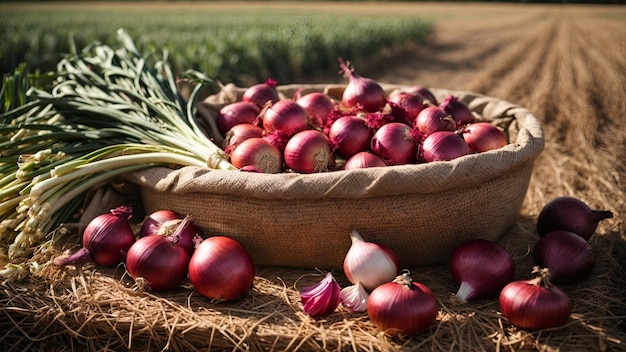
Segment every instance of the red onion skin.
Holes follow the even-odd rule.
[[[387,165],[383,159],[372,153],[367,151],[363,151],[355,154],[347,160],[344,166],[344,170],[351,170],[360,168],[379,167],[386,167]]]
[[[369,150],[374,131],[367,126],[364,119],[353,115],[349,115],[340,118],[335,121],[328,132],[328,136],[336,154],[346,159],[348,159],[356,153]]]
[[[549,233],[540,238],[535,245],[533,249],[533,257],[537,265],[549,269],[551,274],[551,281],[560,284],[569,284],[579,282],[588,277],[591,273],[595,263],[595,258],[591,246],[585,239],[574,233],[567,231],[561,231],[557,230]]]
[[[296,172],[308,174],[327,171],[334,165],[334,154],[332,150],[330,141],[326,135],[319,131],[315,130],[306,130],[298,133],[291,138],[287,144],[284,151],[284,158],[286,166]]]
[[[478,299],[489,298],[497,296],[502,288],[513,280],[515,272],[514,262],[511,256],[505,248],[499,244],[485,239],[477,239],[464,242],[453,251],[449,263],[451,274],[455,282],[461,285],[456,295],[462,303]]]
[[[230,160],[233,166],[241,169],[247,166],[251,166],[265,173],[272,173],[270,174],[280,173],[283,169],[283,155],[279,149],[264,138],[249,138],[238,145],[230,154]]]
[[[456,125],[452,117],[441,108],[436,106],[428,106],[418,113],[415,119],[415,125],[423,135],[427,136],[438,131],[455,131]]]
[[[263,136],[263,129],[257,125],[244,123],[233,126],[225,135],[223,147],[224,151],[229,154],[242,142],[247,139],[252,138],[259,138]]]
[[[457,126],[462,126],[476,121],[469,107],[455,96],[450,95],[439,105],[443,110],[453,118]]]
[[[186,278],[189,259],[189,255],[186,249],[179,244],[174,238],[170,237],[155,235],[148,235],[137,240],[130,248],[126,260],[127,269],[131,277],[135,280],[142,277],[147,283],[150,291],[162,291],[174,289]]]
[[[132,208],[124,206],[113,209],[107,214],[100,215],[91,220],[84,229],[82,241],[83,247],[71,255],[55,258],[54,262],[56,266],[72,265],[93,262],[99,265],[113,267],[123,262],[128,251],[135,241],[135,236],[128,222],[132,215]]]
[[[178,228],[182,223],[183,218],[177,213],[171,210],[166,209],[162,209],[149,214],[144,220],[140,229],[139,238],[151,235],[171,236],[175,234]],[[178,244],[184,248],[190,256],[191,256],[195,248],[195,243],[197,236],[202,239],[203,233],[191,220],[184,225],[186,226],[179,235]]]
[[[462,135],[469,147],[471,152],[476,153],[486,152],[486,151],[498,149],[508,144],[506,136],[502,130],[488,122],[474,122],[476,123],[471,123],[462,129]]]
[[[438,103],[436,98],[432,92],[427,88],[419,85],[408,88],[404,91],[411,94],[415,94],[419,95],[425,99],[428,103],[436,106]]]
[[[461,135],[455,132],[445,131],[437,131],[427,136],[422,144],[422,157],[425,162],[444,161],[449,161],[469,154],[470,150],[469,147]]]
[[[549,278],[547,287],[545,283],[536,279],[511,282],[503,288],[499,297],[499,303],[502,313],[508,320],[512,324],[520,328],[528,330],[536,330],[560,327],[568,322],[571,311],[571,304],[568,296],[558,288],[549,284]]]
[[[280,100],[266,110],[262,118],[263,130],[267,133],[279,130],[291,136],[299,132],[309,128],[307,115],[305,111],[298,103],[293,100]]]
[[[335,102],[326,94],[319,92],[311,92],[296,99],[296,101],[305,111],[308,117],[310,123],[314,128],[318,128],[320,129],[324,127],[330,113],[335,107]]]
[[[214,300],[224,300],[229,301],[239,298],[249,291],[253,284],[255,273],[255,269],[252,257],[246,248],[236,240],[225,236],[214,236],[206,239],[198,245],[189,263],[189,279],[196,290],[204,296]]]
[[[342,105],[347,108],[351,108],[360,105],[366,112],[375,112],[381,110],[387,103],[387,98],[385,92],[378,82],[371,79],[359,76],[349,66],[349,64],[344,63],[343,60],[339,59],[341,70],[345,76],[350,80],[342,95]]]
[[[417,94],[413,94],[405,92],[401,92],[389,98],[389,102],[393,103],[404,110],[408,119],[407,122],[412,125],[414,122],[417,116],[422,110],[428,106],[424,101],[423,97]]]
[[[593,210],[585,203],[579,199],[569,196],[562,196],[553,199],[544,206],[538,215],[537,224],[537,231],[540,237],[552,231],[563,230],[575,233],[588,241],[593,234],[594,234],[600,221],[613,217],[612,212],[607,210]]]
[[[257,84],[250,87],[245,90],[241,100],[244,102],[249,102],[254,104],[260,109],[264,107],[269,103],[273,104],[280,100],[279,95],[277,89],[276,90],[277,83],[274,79],[269,79],[265,81],[267,82]]]
[[[411,127],[406,124],[397,122],[393,122],[384,125],[376,131],[371,141],[371,149],[374,153],[385,161],[389,165],[398,165],[415,163],[418,146],[411,136]]]
[[[253,103],[240,101],[229,104],[221,108],[216,119],[217,121],[218,128],[222,134],[225,134],[236,125],[245,123],[250,124],[254,124],[256,121],[261,110],[255,105]]]
[[[379,330],[383,331],[392,336],[413,336],[421,334],[427,331],[436,319],[438,314],[438,305],[436,300],[430,289],[426,286],[417,282],[412,282],[409,284],[399,283],[395,281],[383,284],[374,289],[370,294],[367,304],[367,310],[369,318]]]

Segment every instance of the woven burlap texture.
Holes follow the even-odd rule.
[[[497,241],[516,220],[527,190],[534,161],[544,148],[543,129],[530,111],[505,101],[468,92],[431,88],[439,100],[453,94],[469,106],[478,118],[493,122],[505,128],[511,144],[498,150],[469,156],[445,162],[309,174],[284,173],[275,175],[188,167],[178,169],[154,168],[126,175],[125,180],[139,186],[145,213],[168,208],[182,214],[190,214],[205,236],[224,235],[237,239],[250,251],[257,265],[309,268],[340,269],[351,243],[350,234],[354,228],[368,241],[384,243],[396,253],[402,267],[438,264],[446,261],[453,249],[467,239],[482,238]],[[240,99],[244,89],[229,85],[197,106],[202,119],[214,119],[220,106]],[[303,92],[322,91],[336,98],[340,96],[344,86],[316,85],[287,85],[278,87],[283,98],[291,98],[299,87]],[[386,93],[392,95],[407,87],[383,84]],[[217,142],[222,138],[213,130]],[[96,200],[89,211],[93,215]]]

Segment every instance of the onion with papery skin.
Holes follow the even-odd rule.
[[[240,143],[231,153],[230,157],[232,165],[240,169],[247,166],[251,166],[263,172],[272,174],[279,173],[283,170],[283,156],[280,150],[274,145],[263,138],[250,138]]]
[[[389,98],[389,102],[395,104],[404,110],[408,119],[407,122],[412,125],[414,122],[417,116],[422,110],[428,106],[428,104],[424,102],[424,98],[417,94],[413,94],[405,92],[401,92]]]
[[[439,104],[438,103],[436,98],[432,92],[428,88],[418,85],[417,86],[413,86],[405,90],[405,92],[419,95],[424,98],[425,101],[435,106]]]
[[[599,222],[605,219],[613,217],[613,212],[606,210],[594,210],[581,200],[570,196],[562,196],[554,199],[547,203],[539,213],[536,226],[539,237],[556,230],[563,230],[575,233],[587,240],[594,234]]]
[[[345,275],[352,284],[361,283],[366,290],[371,290],[384,283],[389,282],[398,275],[399,265],[398,259],[392,249],[383,244],[370,242],[365,241],[356,229],[351,232],[351,239],[352,243],[344,259],[343,267]]]
[[[325,276],[323,280],[316,284],[302,288],[300,291],[300,297],[305,313],[315,318],[330,314],[339,306],[341,299],[340,293],[341,291],[340,287],[333,276],[329,271]]]
[[[488,122],[475,122],[477,123],[472,123],[462,128],[462,135],[469,147],[471,152],[478,153],[498,149],[508,144],[506,136],[502,130]]]
[[[132,216],[132,207],[121,206],[110,210],[110,214],[103,214],[96,217],[90,221],[84,230],[82,239],[83,247],[76,252],[68,256],[61,256],[54,259],[54,264],[58,266],[82,264],[82,263],[93,262],[99,265],[113,267],[123,262],[130,247],[132,246],[136,239],[128,221]]]
[[[250,102],[256,105],[260,109],[264,107],[269,103],[273,104],[280,100],[277,88],[277,82],[271,78],[262,83],[256,84],[246,89],[243,94],[242,99],[243,102]]]
[[[344,167],[345,170],[349,170],[361,168],[378,167],[383,167],[387,166],[384,160],[378,156],[367,151],[357,153],[348,159],[345,164]]]
[[[392,336],[414,336],[426,332],[435,321],[438,314],[438,304],[431,290],[426,286],[411,279],[408,272],[404,272],[392,281],[379,286],[370,293],[367,305],[368,316],[372,322],[379,329]]]
[[[379,83],[371,79],[359,76],[354,71],[354,69],[349,66],[349,62],[344,63],[342,59],[339,59],[341,71],[340,71],[344,76],[348,78],[349,82],[342,95],[342,103],[344,107],[351,108],[360,105],[366,112],[375,112],[381,110],[387,103],[387,97],[383,89]]]
[[[334,164],[334,155],[328,137],[321,132],[316,130],[306,130],[298,133],[291,138],[285,147],[284,154],[285,164],[295,172],[307,174],[328,171]]]
[[[177,230],[183,222],[183,218],[177,213],[171,210],[163,209],[150,213],[144,220],[140,229],[139,237],[144,237],[150,235],[157,235],[169,237],[177,233]],[[178,244],[184,248],[188,253],[190,257],[195,249],[196,242],[202,240],[202,232],[193,222],[190,218],[186,226],[182,232],[177,234],[179,235]]]
[[[252,103],[240,101],[229,104],[221,108],[216,119],[218,128],[222,134],[226,134],[230,129],[239,124],[255,124],[258,118],[260,111],[259,107]]]
[[[590,275],[595,263],[595,258],[591,246],[585,239],[574,233],[567,231],[558,230],[546,234],[538,240],[533,249],[533,257],[537,265],[550,270],[552,282],[563,284],[575,283],[581,281]]]
[[[269,107],[262,115],[262,120],[263,130],[267,133],[275,131],[281,131],[291,136],[301,131],[308,129],[308,118],[306,112],[298,103],[293,100],[280,100]]]
[[[455,298],[464,303],[472,300],[497,296],[502,288],[513,280],[515,271],[513,259],[507,250],[499,244],[485,239],[475,239],[464,242],[454,250],[450,258],[449,263],[451,274],[455,282],[460,285],[456,294]]]
[[[455,96],[450,95],[439,105],[445,112],[453,118],[457,126],[462,126],[474,122],[475,118],[471,111],[469,107]]]
[[[301,96],[297,95],[294,99],[305,111],[308,117],[310,124],[315,128],[323,128],[326,124],[326,122],[330,113],[335,107],[335,102],[326,94],[319,92],[312,92]]]
[[[256,125],[244,123],[233,126],[225,135],[223,146],[224,151],[229,154],[242,142],[247,139],[252,138],[259,138],[263,136],[263,132],[262,128]]]
[[[341,303],[351,311],[349,312],[363,312],[367,310],[367,303],[369,296],[369,294],[360,282],[357,282],[356,284],[348,286],[342,289],[340,293],[341,299]]]
[[[560,327],[568,322],[571,311],[571,305],[569,297],[561,290],[551,284],[549,270],[544,268],[535,267],[532,272],[538,275],[535,279],[528,280],[516,281],[510,283],[502,289],[499,298],[499,303],[502,313],[510,323],[522,329],[535,330]]]
[[[422,144],[421,155],[422,159],[427,162],[440,161],[448,161],[470,154],[470,150],[462,135],[455,132],[447,131],[438,131],[429,135],[424,140]]]
[[[418,145],[414,140],[410,126],[406,124],[397,122],[393,122],[384,125],[376,131],[371,141],[371,148],[372,152],[384,160],[389,165],[399,165],[413,163],[417,161],[416,156],[418,149]]]
[[[216,301],[227,301],[239,298],[249,291],[253,284],[255,273],[255,269],[252,257],[246,248],[236,240],[225,236],[213,236],[202,241],[197,247],[189,262],[189,278],[194,288],[202,295]]]
[[[181,234],[185,231],[191,219],[188,215],[185,217],[176,230],[171,236],[150,235],[138,239],[130,248],[126,259],[126,264],[127,270],[131,277],[140,285],[146,285],[146,289],[153,291],[161,291],[173,289],[179,285],[187,275],[188,266],[190,257],[187,251],[179,242]]]
[[[328,136],[335,153],[343,158],[348,159],[356,153],[369,150],[374,131],[367,126],[364,119],[353,115],[344,116],[336,120],[332,125],[328,133]]]
[[[418,113],[415,119],[415,127],[417,127],[420,132],[426,136],[438,131],[454,131],[456,128],[456,124],[453,118],[441,108],[437,106],[428,106]]]

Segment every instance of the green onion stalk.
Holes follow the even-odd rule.
[[[122,28],[118,32],[119,48],[115,49],[95,41],[80,52],[72,44],[70,53],[58,63],[56,71],[47,75],[31,74],[21,65],[13,75],[5,75],[0,93],[0,219],[0,263],[5,264],[0,276],[10,280],[19,280],[48,264],[53,242],[65,233],[62,225],[76,217],[88,190],[119,175],[156,166],[178,167],[191,166],[228,170],[237,170],[228,161],[228,157],[206,134],[196,119],[195,105],[203,88],[210,84],[218,87],[212,79],[197,71],[186,71],[182,78],[196,83],[187,100],[179,92],[176,79],[167,61],[167,50],[160,59],[153,55],[142,56],[127,33]],[[50,82],[41,87],[40,82]]]

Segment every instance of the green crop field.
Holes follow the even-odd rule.
[[[177,6],[142,4],[99,4],[89,5],[85,3],[53,5],[42,3],[36,4],[0,4],[0,72],[12,72],[21,62],[27,62],[31,69],[53,70],[61,55],[71,52],[70,37],[79,51],[95,39],[112,45],[115,41],[117,28],[123,28],[127,30],[142,52],[167,48],[172,66],[177,70],[195,69],[223,82],[246,84],[262,81],[271,77],[282,83],[296,82],[320,72],[327,74],[338,72],[337,57],[368,60],[385,50],[411,42],[422,42],[431,29],[431,21],[414,15],[379,15],[345,12],[310,11],[310,8],[286,7],[205,6],[201,4]]]

